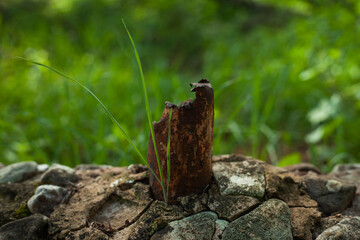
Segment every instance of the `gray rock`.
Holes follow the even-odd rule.
[[[318,208],[292,207],[294,208],[290,208],[291,212],[292,233],[294,238],[297,239],[312,239],[312,230],[314,229],[315,223],[316,223],[320,220],[321,216],[321,214]]]
[[[228,222],[224,220],[218,219],[217,221],[216,219],[215,226],[215,230],[214,234],[212,238],[212,240],[218,240],[222,239],[222,235],[227,226],[228,226],[229,222]]]
[[[52,185],[42,185],[37,188],[37,189],[34,196],[33,196],[28,200],[27,205],[29,209],[32,213],[40,213],[45,215],[49,217],[52,212],[53,211],[55,206],[61,203],[65,196],[67,192],[68,191],[64,188],[58,186]]]
[[[318,207],[318,203],[310,197],[307,193],[304,182],[303,178],[297,176],[293,173],[279,173],[275,167],[271,166],[266,166],[265,170],[266,172],[266,193],[268,198],[276,198],[284,201],[290,207]]]
[[[360,193],[357,193],[352,203],[351,207],[348,208],[342,212],[343,215],[354,216],[360,216]],[[359,187],[358,190],[359,192]]]
[[[89,164],[81,164],[77,166],[76,165],[75,171],[79,171],[94,170],[104,168],[109,168],[113,167],[109,165],[105,165]]]
[[[185,217],[185,213],[180,206],[172,205],[168,205],[161,201],[154,201],[151,205],[140,217],[140,218],[128,227],[117,233],[114,237],[115,240],[135,240],[142,239],[146,240],[150,238],[154,233],[166,227],[168,223],[174,221],[182,219]]]
[[[149,169],[145,166],[141,164],[132,164],[128,166],[128,169],[133,173],[138,173],[143,172],[148,170]]]
[[[49,164],[39,164],[37,167],[38,172],[42,173],[49,169]]]
[[[317,240],[335,240],[350,239],[355,240],[360,239],[360,217],[352,217],[350,218],[346,218],[342,220],[337,224],[327,229],[319,235],[316,239]]]
[[[345,182],[357,185],[357,192],[360,193],[360,164],[345,164],[343,165],[338,165],[334,168],[332,173],[329,174],[329,176],[334,177],[340,179]]]
[[[257,205],[259,204],[259,200],[255,198],[247,196],[218,196],[214,195],[216,196],[210,196],[209,198],[208,205],[209,209],[215,212],[219,215],[219,218],[225,219],[229,221],[233,221],[241,215],[253,208]]]
[[[222,240],[250,240],[248,239],[257,240],[255,239],[264,240],[282,240],[293,239],[291,230],[291,226],[290,211],[287,205],[283,201],[275,199],[270,199],[262,204],[257,208],[249,213],[245,215],[240,217],[229,224],[225,230],[222,236]]]
[[[332,227],[339,223],[340,221],[344,219],[345,216],[344,216],[340,214],[330,216],[321,218],[316,224],[312,230],[312,239],[315,239],[322,233],[327,229]]]
[[[167,227],[160,231],[154,234],[151,238],[153,240],[168,240],[187,239],[191,240],[202,239],[211,239],[215,230],[215,222],[218,217],[214,212],[207,211],[209,212],[202,212],[188,217],[181,220],[170,222]]]
[[[335,177],[342,180],[344,182],[351,184],[355,184],[357,188],[356,194],[351,206],[351,207],[342,212],[342,214],[353,216],[360,216],[360,164],[343,164],[341,165],[336,165],[331,174],[329,174],[330,176]]]
[[[335,179],[325,176],[321,176],[317,177],[312,177],[305,180],[306,185],[306,189],[311,198],[317,201],[321,210],[326,214],[330,215],[332,213],[336,212],[340,212],[346,209],[352,202],[355,196],[356,186],[352,184],[342,182],[339,180]]]
[[[32,162],[21,162],[9,165],[0,169],[0,183],[5,183],[10,182],[12,183],[17,182],[21,182],[30,178],[35,175],[36,175],[37,171],[37,165],[36,163],[31,161]]]
[[[349,171],[356,170],[360,170],[360,164],[339,164],[337,165],[333,168],[332,173],[344,172]]]
[[[40,181],[44,184],[48,184],[60,186],[67,186],[69,183],[78,181],[78,177],[75,173],[75,172],[76,171],[69,167],[63,165],[57,164],[53,164],[42,176]]]
[[[152,199],[150,197],[150,190],[147,185],[142,184],[138,183],[126,190],[117,191],[117,194],[112,194],[102,203],[100,208],[96,207],[93,211],[90,212],[91,216],[88,218],[89,222],[98,223],[107,226],[111,220],[111,227],[115,229],[123,228],[123,227],[128,225],[128,222],[132,221],[138,217],[151,203]]]
[[[221,195],[231,195],[236,196],[243,195],[255,197],[259,199],[263,198],[265,191],[265,175],[264,170],[262,164],[257,161],[248,160],[241,162],[217,162],[213,163],[213,171],[216,182],[219,187]]]
[[[120,239],[132,239],[127,237],[123,238],[123,230],[131,228],[133,234],[137,233],[135,228],[144,215],[148,216],[148,212],[152,201],[149,185],[138,182],[133,184],[130,189],[122,190],[116,187],[110,187],[111,183],[120,178],[128,179],[129,170],[125,167],[120,168],[115,167],[111,168],[103,168],[101,176],[96,179],[82,175],[80,181],[73,190],[73,194],[66,195],[66,204],[61,204],[56,206],[50,217],[49,235],[54,239],[65,239],[69,233],[76,231],[87,226],[91,226],[108,231],[112,229],[121,230]],[[161,209],[155,208],[153,212],[152,219],[145,219],[145,221],[155,220],[159,215]],[[164,215],[172,215],[172,208],[164,210]],[[149,222],[144,222],[144,229],[150,228]],[[142,237],[133,239],[144,239]],[[111,233],[116,234],[116,231]],[[181,207],[177,207],[182,210]]]
[[[205,193],[201,195],[193,194],[187,196],[181,197],[178,198],[178,202],[179,201],[181,205],[187,213],[192,214],[198,213],[207,209],[206,207],[207,199],[207,194]]]
[[[249,156],[245,156],[240,154],[221,154],[223,155],[219,155],[213,156],[213,163],[218,162],[240,162],[248,160],[253,160],[253,158]]]
[[[39,214],[35,214],[9,223],[4,225],[0,229],[0,240],[44,240],[49,239],[47,235],[48,221],[47,217]]]

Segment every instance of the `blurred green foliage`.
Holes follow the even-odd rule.
[[[141,94],[139,73],[121,19],[125,20],[136,42],[143,64],[154,119],[159,119],[166,99],[177,104],[190,97],[188,83],[207,78],[211,81],[215,91],[215,123],[214,154],[238,152],[266,160],[274,164],[285,165],[300,161],[309,161],[327,171],[338,163],[355,162],[360,159],[360,64],[360,2],[356,0],[252,0],[196,0],[188,1],[172,0],[1,0],[0,8],[0,161],[6,164],[18,161],[34,160],[40,163],[58,162],[72,166],[82,163],[125,165],[139,161],[117,128],[112,125],[95,101],[80,88],[51,72],[13,58],[20,55],[52,66],[82,82],[98,95],[142,150],[146,153],[148,136],[145,108]]]

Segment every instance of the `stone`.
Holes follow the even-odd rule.
[[[214,212],[208,211],[206,212],[202,212],[185,218],[177,221],[170,222],[167,227],[166,227],[160,231],[156,232],[151,238],[153,240],[166,240],[189,239],[212,239],[213,234],[215,230],[215,223],[218,217]]]
[[[360,164],[339,164],[337,165],[333,168],[332,173],[346,172],[356,170],[360,170]]]
[[[249,160],[255,160],[252,157],[246,156],[239,154],[221,154],[223,155],[219,155],[213,156],[212,161],[213,159],[213,163],[218,162],[241,162]]]
[[[213,240],[228,239],[292,239],[317,239],[357,239],[360,210],[360,191],[358,187],[354,200],[348,206],[343,206],[329,216],[324,213],[321,205],[309,196],[308,189],[323,191],[325,195],[338,194],[335,200],[352,199],[348,194],[360,185],[360,170],[355,166],[346,165],[329,174],[321,175],[310,165],[302,164],[284,168],[275,167],[251,158],[238,155],[224,155],[214,157],[215,163],[232,168],[239,163],[245,175],[252,165],[261,165],[265,175],[265,194],[263,199],[241,194],[227,194],[225,188],[221,189],[218,180],[214,179],[200,195],[193,194],[178,198],[179,205],[168,205],[163,202],[154,200],[149,185],[148,170],[142,165],[134,165],[130,167],[112,167],[85,165],[76,167],[75,173],[80,181],[66,185],[66,195],[54,209],[52,213],[44,213],[49,216],[45,239],[65,239],[69,240],[92,239],[120,240],[151,239],[209,239]],[[38,165],[37,174],[22,182],[16,183],[0,183],[0,227],[19,223],[20,218],[26,220],[32,214],[27,203],[33,197],[45,169]],[[208,213],[216,218],[210,220],[190,220],[204,213]],[[22,236],[16,235],[17,240],[29,238]],[[34,232],[32,239],[41,239]],[[10,234],[26,234],[32,230],[24,232]],[[6,239],[12,239],[7,231]],[[49,206],[47,203],[38,205]],[[53,185],[56,189],[61,187]],[[334,200],[330,197],[330,203]],[[270,200],[263,202],[265,198]]]
[[[49,184],[54,185],[61,186],[65,187],[66,186],[70,183],[79,181],[78,180],[78,176],[75,174],[75,170],[69,167],[62,165],[58,164],[54,164],[42,175],[41,179],[41,183],[44,184]]]
[[[69,233],[66,237],[65,240],[84,240],[82,239],[91,240],[106,240],[110,239],[109,236],[108,236],[100,230],[95,227],[88,227],[84,228],[81,228],[83,229],[73,232]]]
[[[224,240],[247,240],[251,239],[268,240],[276,240],[274,239],[282,240],[293,239],[291,229],[290,209],[288,207],[283,201],[276,199],[270,199],[262,204],[254,210],[247,214],[240,217],[229,224],[223,233],[222,238]]]
[[[337,165],[329,175],[330,177],[334,177],[343,181],[344,182],[352,184],[355,184],[357,187],[357,193],[360,193],[360,164],[345,164],[343,165]]]
[[[109,172],[110,170],[112,173],[115,167],[108,166],[106,165],[86,164],[82,164],[76,167],[75,168],[75,173],[77,176],[79,180],[87,181],[85,180],[93,179],[93,180]],[[124,169],[122,170],[120,170],[120,172],[124,171]]]
[[[109,186],[117,179],[127,179],[131,171],[124,167],[122,168],[113,167],[115,168],[102,168],[103,174],[95,179],[82,175],[81,182],[76,185],[77,186],[67,203],[58,205],[50,217],[49,233],[56,239],[63,239],[71,233],[90,226],[98,227],[107,231],[111,229],[121,230],[126,228],[140,218],[144,212],[148,209],[152,202],[149,185],[146,185],[140,182],[132,184],[127,190],[122,190],[116,186]]]
[[[321,216],[321,214],[317,208],[316,208],[315,208],[293,207],[295,208],[290,208],[291,214],[291,219],[292,233],[295,239],[299,239],[310,240],[312,239],[312,231],[316,223],[320,220]]]
[[[0,169],[0,183],[12,183],[21,182],[30,178],[37,174],[37,165],[35,162],[29,161],[31,162],[21,162],[12,164],[7,166]]]
[[[143,209],[150,205],[151,201],[149,197],[149,189],[142,184],[135,184],[137,185],[125,191],[123,191],[119,194],[111,194],[99,207],[96,211],[91,214],[88,220],[90,223],[93,222],[99,224],[107,225],[111,220],[112,224],[111,227],[116,229],[121,228],[129,224],[126,222],[130,222],[140,214]],[[135,198],[131,199],[134,195],[139,195]],[[123,192],[127,192],[126,194]]]
[[[148,168],[145,166],[141,164],[132,164],[128,166],[128,168],[131,172],[132,173],[134,174],[143,172],[148,171]]]
[[[218,240],[222,239],[222,235],[227,226],[228,226],[229,222],[226,221],[221,219],[217,219],[219,220],[216,220],[215,225],[215,231],[213,235],[212,240]]]
[[[258,199],[253,197],[245,196],[223,196],[215,195],[209,197],[208,204],[209,209],[217,213],[220,219],[224,219],[230,221],[234,220],[243,214],[256,207],[260,203]]]
[[[47,233],[48,221],[47,217],[39,214],[35,214],[15,221],[13,221],[4,225],[0,228],[0,240],[45,240],[49,239]]]
[[[353,200],[351,207],[350,207],[346,209],[342,212],[343,215],[352,216],[360,216],[360,193],[356,193],[355,198]]]
[[[341,180],[332,178],[327,176],[319,176],[305,179],[306,189],[311,198],[317,201],[322,212],[329,215],[335,212],[340,212],[344,210],[349,206],[350,206],[354,198],[356,189],[355,185],[343,182]]]
[[[265,169],[266,175],[266,191],[268,198],[276,198],[284,201],[290,207],[317,207],[318,203],[310,197],[306,190],[304,180],[303,178],[297,176],[293,173],[279,173],[277,169],[271,166],[267,166]]]
[[[340,214],[336,214],[336,215],[329,216],[321,218],[318,222],[314,227],[313,232],[312,230],[313,239],[315,239],[323,232],[327,229],[333,227],[331,226],[335,226],[337,224],[346,217]]]
[[[230,195],[237,196],[242,195],[254,197],[261,199],[263,198],[265,191],[265,175],[264,170],[262,164],[257,161],[248,160],[241,162],[221,162],[221,161],[213,163],[213,172],[216,182],[219,187],[221,195]]]
[[[201,195],[194,194],[188,195],[184,197],[179,197],[178,200],[180,203],[180,204],[188,214],[193,214],[198,213],[207,209],[207,207],[206,207],[208,195],[205,193]]]
[[[115,187],[121,190],[126,190],[131,188],[137,183],[142,183],[147,184],[149,183],[148,178],[148,172],[146,171],[144,172],[136,173],[127,175],[126,177],[119,178],[114,181],[110,183],[110,187]]]
[[[148,209],[134,222],[129,222],[129,227],[125,228],[117,233],[114,238],[116,240],[135,240],[142,239],[146,240],[150,238],[154,233],[166,227],[168,223],[174,221],[182,219],[187,215],[180,206],[172,205],[168,205],[161,201],[154,201]]]
[[[319,235],[316,239],[317,240],[331,240],[352,239],[360,239],[360,217],[353,217],[349,218],[346,218],[342,220],[337,224],[327,229]]]
[[[58,186],[52,185],[40,185],[36,190],[34,195],[28,200],[27,205],[29,209],[32,213],[39,213],[45,215],[49,217],[56,205],[60,204],[63,200],[67,192],[68,191],[64,188]]]
[[[49,164],[39,164],[37,167],[37,171],[40,173],[42,173],[49,169],[50,165],[49,167]]]
[[[342,212],[342,214],[352,216],[360,216],[360,164],[344,164],[340,165],[336,165],[333,170],[329,175],[329,176],[337,178],[344,182],[351,184],[355,184],[357,188],[355,197],[352,203],[351,207],[347,208],[346,210]]]
[[[77,166],[75,166],[77,167],[73,170],[78,171],[95,170],[103,168],[109,168],[113,167],[109,165],[105,165],[89,164],[81,164]]]

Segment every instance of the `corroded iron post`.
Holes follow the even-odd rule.
[[[193,87],[190,91],[196,92],[196,98],[193,102],[191,99],[184,102],[177,106],[166,101],[164,111],[160,120],[153,123],[157,147],[164,179],[167,179],[166,149],[167,149],[169,113],[172,108],[173,112],[171,122],[171,134],[170,153],[171,159],[169,193],[168,199],[171,204],[176,203],[177,197],[187,195],[193,193],[201,193],[210,182],[212,171],[212,157],[213,137],[214,115],[214,96],[212,86],[208,80],[203,79],[196,83],[189,84]],[[159,172],[152,139],[150,137],[147,157],[149,164],[159,177]],[[150,173],[150,182],[151,188],[156,199],[163,200],[163,195],[161,186],[156,180],[154,176]]]

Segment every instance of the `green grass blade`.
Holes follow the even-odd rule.
[[[160,184],[161,184],[160,180],[155,173],[139,150],[131,139],[125,131],[114,117],[106,107],[94,93],[89,89],[78,81],[65,74],[54,68],[38,62],[28,59],[20,57],[16,57],[18,58],[26,61],[36,65],[44,67],[54,72],[63,77],[76,83],[77,84],[93,96],[98,103],[99,103],[106,113],[107,115],[112,121],[121,131],[130,145],[131,145],[139,156],[141,160],[150,170]]]
[[[170,149],[171,131],[171,124],[172,114],[172,110],[171,108],[169,116],[168,131],[167,151],[167,177],[166,192],[166,196],[170,196],[168,194],[169,190],[170,174],[170,160],[171,162],[170,155]]]
[[[165,189],[164,179],[161,167],[160,159],[159,158],[156,144],[154,131],[151,118],[151,113],[148,98],[146,87],[145,79],[144,76],[140,59],[134,42],[130,33],[127,28],[125,23],[123,19],[122,18],[123,24],[126,30],[132,45],[136,59],[138,67],[140,72],[143,91],[146,109],[148,121],[149,128],[151,133],[152,140],[154,144],[153,144],[158,166],[161,183],[165,202],[167,202],[167,198],[166,194]]]

